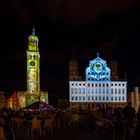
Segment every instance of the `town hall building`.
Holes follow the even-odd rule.
[[[85,80],[80,77],[78,73],[79,69],[78,64],[78,62],[74,60],[70,61],[69,66],[69,97],[70,107],[94,108],[99,107],[105,107],[109,106],[113,107],[120,106],[125,106],[127,102],[127,81],[123,81],[118,79],[117,72],[117,65],[116,61],[112,61],[112,65],[111,65],[109,68],[106,62],[106,61],[101,58],[100,59],[99,53],[97,53],[97,57],[89,62],[89,66],[85,69]],[[111,71],[110,67],[111,67],[113,71]]]

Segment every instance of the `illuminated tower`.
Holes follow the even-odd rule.
[[[38,43],[39,42],[38,38],[35,34],[35,30],[33,27],[32,32],[32,33],[28,38],[28,48],[26,52],[27,56],[27,94],[28,96],[26,98],[26,104],[28,105],[34,102],[39,100],[40,84],[40,56],[39,52]]]

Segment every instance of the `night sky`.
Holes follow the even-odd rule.
[[[118,61],[118,73],[120,74],[120,78],[124,78],[126,72],[128,83],[128,89],[132,90],[134,86],[140,86],[140,64],[139,60],[140,34],[140,5],[139,0],[114,0],[74,0],[43,0],[39,1],[35,0],[3,0],[0,4],[0,66],[0,90],[9,95],[13,92],[19,90],[26,90],[26,55],[28,36],[31,35],[33,24],[36,30],[36,34],[39,38],[39,46],[41,58],[40,57],[41,65],[40,69],[41,73],[41,90],[44,91],[48,90],[49,94],[54,95],[64,95],[68,96],[68,60],[75,59],[79,60],[80,66],[80,74],[84,77],[84,72],[89,63],[89,61],[95,58],[98,51],[101,58],[107,61],[114,59]]]

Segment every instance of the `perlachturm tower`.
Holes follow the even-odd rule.
[[[40,55],[38,46],[39,40],[37,36],[35,34],[35,30],[33,27],[32,32],[32,33],[28,38],[28,47],[26,51],[27,59],[27,78],[26,76],[27,80],[26,83],[27,87],[26,91],[15,91],[8,100],[8,103],[7,103],[10,108],[15,109],[23,108],[35,102],[41,101],[42,102],[48,103],[48,91],[41,91],[40,88]]]
[[[40,57],[38,45],[39,41],[38,37],[35,34],[35,30],[33,27],[32,32],[32,33],[28,38],[28,48],[26,52],[27,56],[27,90],[26,105],[28,105],[32,103],[40,100],[40,95],[39,97],[40,91]]]

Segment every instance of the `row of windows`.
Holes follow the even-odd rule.
[[[109,75],[108,71],[107,73],[105,72],[95,73],[97,72],[90,72],[92,73],[89,72],[86,74],[91,75]]]
[[[36,55],[30,55],[29,58],[30,56],[30,60],[34,60],[38,59],[38,56]]]
[[[95,94],[93,93],[98,94],[109,94],[110,92],[110,90],[108,89],[101,89],[103,90],[99,89],[90,89],[92,90],[88,89],[87,90],[87,94]],[[71,94],[85,94],[86,92],[86,90],[84,89],[79,89],[81,88],[77,89],[79,88],[72,89],[74,88],[71,89]],[[111,89],[111,94],[125,94],[125,89]]]
[[[111,103],[105,104],[107,103],[99,105],[101,106],[105,106],[103,107],[108,106],[117,106],[115,107],[122,106],[126,106],[126,104],[124,103],[114,103],[116,104]],[[86,105],[88,105],[88,109],[90,107],[94,107],[96,105],[94,104],[90,104],[92,103]],[[86,106],[85,102],[84,104],[82,103],[81,103],[78,103],[79,106]],[[75,103],[71,103],[71,106],[75,106],[76,104]]]
[[[87,85],[89,87],[108,87],[109,85],[112,86],[125,86],[125,84],[123,83],[118,83],[112,84],[114,83],[108,84],[109,83],[103,84],[105,83],[101,84],[99,84],[95,83],[97,84],[93,83],[95,84],[92,83]],[[87,84],[83,83],[73,83],[70,85],[75,86],[85,86]]]
[[[85,94],[86,90],[85,92],[85,89],[73,89],[72,87],[71,92],[73,95],[74,93],[77,94]]]
[[[87,101],[109,101],[109,97],[108,96],[104,97],[106,96],[101,97],[103,96],[93,96],[95,97],[91,96],[89,96],[87,97]],[[71,99],[73,101],[85,101],[86,99],[84,96],[74,96],[76,97],[72,96]],[[117,97],[112,97],[111,96],[110,101],[125,101],[125,97],[123,96],[124,97],[119,96]]]
[[[109,81],[111,79],[107,78],[98,78],[100,79],[94,78],[89,78],[86,80],[91,81]]]

